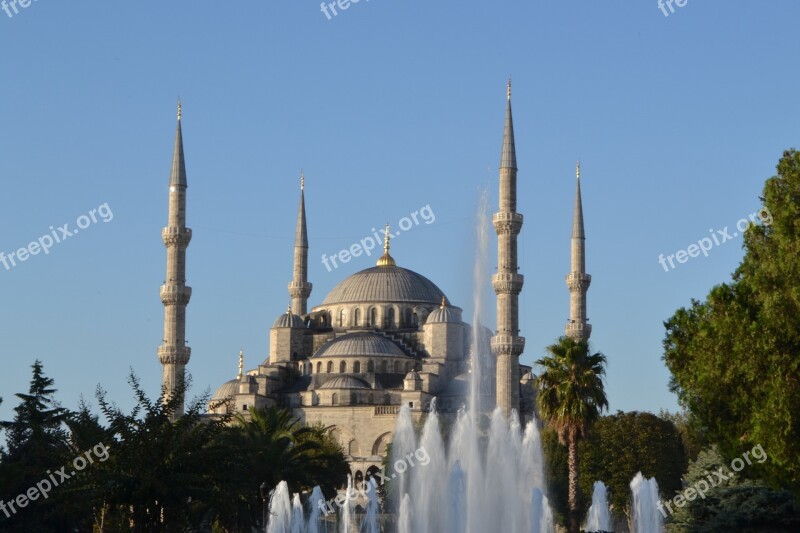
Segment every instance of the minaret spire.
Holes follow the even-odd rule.
[[[183,148],[181,124],[182,109],[180,99],[177,105],[177,127],[169,185],[169,201],[168,224],[162,231],[162,239],[166,247],[167,253],[166,280],[159,290],[164,308],[164,331],[163,342],[156,352],[163,367],[162,385],[166,399],[184,377],[185,367],[189,360],[191,351],[186,344],[185,334],[186,320],[186,308],[191,296],[191,288],[186,285],[186,251],[192,235],[191,229],[186,227],[186,195],[187,183]],[[175,412],[175,418],[183,415],[183,404]]]
[[[580,182],[581,172],[580,161],[576,165],[576,186],[571,244],[571,271],[566,277],[566,282],[570,292],[570,317],[566,327],[566,335],[576,340],[588,340],[592,329],[586,318],[586,295],[591,282],[591,276],[586,274],[585,261],[585,237]]]
[[[493,222],[498,238],[498,271],[491,279],[497,298],[497,326],[495,334],[491,340],[492,350],[496,357],[496,403],[503,411],[506,416],[510,416],[513,410],[519,410],[519,357],[524,349],[525,339],[519,335],[519,315],[518,298],[523,286],[524,277],[518,273],[517,237],[521,230],[523,219],[522,214],[516,212],[516,187],[517,167],[511,101],[511,79],[507,85],[507,103],[499,175],[499,211],[493,217]]]
[[[298,210],[294,247],[293,278],[288,287],[289,293],[292,299],[291,309],[292,313],[301,316],[307,314],[307,300],[312,290],[312,284],[308,282],[308,245],[304,195],[304,189],[305,181],[304,174],[301,170],[300,183],[300,202]]]

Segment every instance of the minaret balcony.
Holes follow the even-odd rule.
[[[517,295],[521,292],[524,282],[524,275],[513,273],[497,273],[492,276],[492,284],[496,294],[513,294]]]
[[[170,226],[162,228],[162,239],[165,245],[170,246],[168,245],[178,244],[183,246],[187,246],[191,240],[192,236],[192,231],[190,228]]]
[[[583,273],[575,272],[570,272],[566,277],[566,283],[571,291],[578,290],[582,291],[586,291],[590,285],[591,281],[591,275]]]
[[[288,284],[289,295],[293,298],[308,298],[312,291],[312,283],[308,282],[299,282],[293,281]]]
[[[523,214],[512,212],[501,211],[492,215],[492,222],[498,235],[507,234],[517,235],[521,230],[523,222]]]
[[[525,342],[525,338],[517,336],[509,336],[495,335],[490,340],[491,351],[496,355],[512,355],[517,356],[521,355],[524,350]]]
[[[160,292],[161,300],[164,305],[187,305],[191,297],[192,291],[191,287],[180,285],[165,285],[160,286]]]
[[[159,346],[157,350],[157,354],[161,364],[187,364],[190,358],[191,351],[190,347],[165,344],[166,345]]]
[[[566,330],[566,335],[571,338],[578,340],[588,340],[591,334],[592,329],[592,325],[585,322],[581,322],[571,321],[567,323]]]

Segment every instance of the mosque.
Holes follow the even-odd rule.
[[[479,368],[483,378],[477,398],[485,412],[499,406],[508,417],[515,410],[524,421],[533,413],[535,394],[532,369],[518,362],[526,341],[519,334],[518,301],[525,277],[518,272],[517,241],[524,219],[517,209],[516,179],[517,167],[509,81],[499,175],[499,210],[491,217],[498,239],[497,272],[491,277],[497,301],[497,323],[494,331],[463,322],[462,309],[452,303],[437,285],[423,275],[398,265],[390,253],[389,228],[385,234],[383,254],[375,265],[343,279],[317,306],[307,309],[313,285],[308,281],[308,243],[303,179],[301,183],[293,257],[293,277],[288,286],[292,305],[271,324],[268,358],[255,369],[244,372],[241,352],[238,377],[221,385],[208,403],[208,414],[243,413],[269,405],[290,408],[296,418],[303,423],[328,425],[345,451],[356,483],[380,468],[402,404],[407,405],[418,422],[433,406],[446,418],[455,416],[459,408],[468,403],[473,339],[479,350],[492,356]],[[191,355],[185,340],[186,308],[192,293],[185,280],[186,250],[193,234],[186,226],[186,176],[179,109],[170,181],[168,226],[161,231],[167,251],[167,279],[160,292],[165,311],[163,344],[158,348],[165,390],[171,390],[182,375]],[[586,319],[586,293],[592,278],[585,273],[583,220],[578,166],[571,252],[571,270],[566,279],[570,292],[570,317],[566,329],[567,335],[587,340],[592,330]]]

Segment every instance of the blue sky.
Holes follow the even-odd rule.
[[[234,2],[63,2],[39,0],[10,18],[0,11],[3,93],[0,102],[0,250],[8,254],[107,202],[114,219],[89,225],[79,233],[7,271],[0,265],[2,356],[0,420],[12,417],[13,394],[27,389],[32,361],[42,359],[65,407],[75,407],[81,394],[91,400],[98,382],[124,408],[132,404],[126,377],[131,367],[155,396],[162,373],[155,354],[162,337],[163,309],[157,292],[165,273],[165,251],[159,234],[166,221],[167,185],[175,123],[175,99],[181,96],[189,189],[188,221],[195,234],[188,251],[188,284],[193,287],[186,334],[193,351],[189,366],[197,393],[235,377],[240,346],[250,369],[267,356],[269,325],[287,307],[300,169],[305,170],[313,306],[345,276],[373,265],[375,257],[359,257],[329,273],[320,260],[368,236],[371,230],[429,205],[436,222],[412,227],[392,244],[397,263],[429,277],[470,317],[476,207],[481,190],[488,188],[495,211],[506,77],[513,75],[520,211],[526,216],[520,243],[521,272],[527,277],[521,299],[521,327],[528,344],[522,362],[529,363],[562,333],[568,314],[569,243],[576,159],[582,160],[588,272],[594,277],[587,301],[594,347],[608,355],[608,393],[612,410],[677,409],[662,361],[663,320],[731,275],[742,256],[740,236],[665,273],[657,258],[678,251],[758,210],[763,181],[771,175],[783,150],[797,145],[796,97],[799,5],[796,1],[732,2],[690,0],[666,18],[653,0],[616,2],[442,2],[362,0],[328,20],[316,1]]]

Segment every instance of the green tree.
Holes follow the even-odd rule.
[[[748,480],[740,476],[731,476],[730,463],[721,455],[715,446],[699,453],[697,459],[689,467],[684,479],[687,487],[708,488],[703,497],[696,497],[685,502],[681,507],[671,504],[672,513],[666,526],[669,533],[715,533],[721,531],[735,531],[743,533],[780,533],[800,530],[800,506],[789,491],[773,490],[761,482]],[[716,475],[708,474],[720,470],[728,479],[722,483]]]
[[[19,495],[23,495],[38,482],[47,477],[49,470],[56,471],[68,460],[67,432],[64,425],[69,413],[55,401],[54,379],[45,376],[42,363],[38,360],[32,365],[33,373],[28,392],[15,394],[21,402],[14,409],[14,420],[0,422],[0,427],[6,431],[6,449],[0,453],[0,501],[11,501]],[[59,507],[57,496],[41,501],[31,501],[8,516],[0,513],[0,526],[6,531],[53,531],[60,528],[68,528],[72,525]]]
[[[655,477],[662,494],[672,494],[682,487],[681,476],[688,464],[679,433],[672,422],[646,412],[619,412],[615,414],[602,417],[591,429],[586,439],[580,443],[579,450],[581,457],[580,485],[584,495],[591,495],[594,481],[603,481],[609,489],[609,502],[617,519],[629,516],[630,506],[630,482],[638,471],[647,477]]]
[[[791,150],[785,152],[777,167],[777,175],[766,181],[762,197],[763,207],[758,216],[763,223],[751,225],[744,235],[745,255],[731,282],[714,287],[703,302],[693,300],[688,308],[679,309],[665,324],[664,359],[672,375],[671,389],[678,394],[680,403],[693,414],[726,455],[734,456],[759,443],[768,451],[770,460],[763,466],[766,480],[800,491],[800,341],[800,153]]]
[[[252,409],[235,417],[234,423],[220,434],[214,447],[221,453],[218,463],[225,470],[218,479],[213,513],[218,524],[232,530],[260,524],[262,504],[259,489],[263,482],[272,490],[281,481],[286,481],[293,492],[310,491],[318,484],[325,494],[333,494],[346,480],[349,469],[344,453],[327,428],[304,426],[294,419],[290,410],[272,407],[260,409]]]
[[[212,501],[216,454],[210,444],[222,430],[227,419],[221,418],[209,420],[202,415],[208,397],[202,396],[189,402],[183,416],[176,418],[175,414],[181,405],[189,380],[181,380],[173,393],[166,396],[164,389],[156,401],[149,399],[143,390],[137,377],[132,372],[129,380],[137,402],[131,413],[127,414],[107,400],[105,391],[98,387],[97,396],[101,411],[108,422],[108,430],[115,440],[108,444],[109,459],[97,466],[95,482],[102,488],[102,503],[95,511],[95,522],[108,524],[108,530],[114,530],[122,524],[131,524],[131,529],[137,532],[184,531],[192,524],[199,523],[208,503]]]
[[[540,415],[545,422],[556,431],[560,442],[568,447],[569,457],[569,505],[570,513],[569,528],[572,533],[577,533],[579,528],[578,485],[578,441],[586,435],[589,428],[600,416],[601,411],[608,407],[603,381],[606,359],[602,353],[590,354],[587,340],[577,341],[568,337],[561,337],[558,342],[547,348],[549,355],[535,362],[544,368],[535,381],[538,389],[537,404]]]

